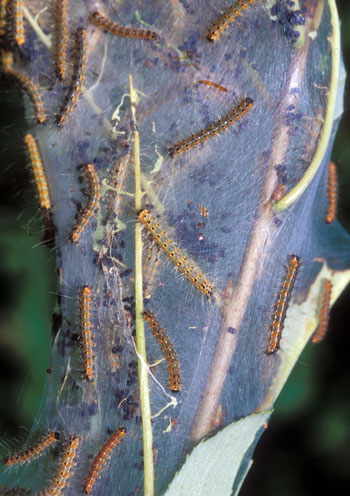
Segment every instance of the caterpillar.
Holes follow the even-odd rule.
[[[213,87],[223,92],[227,92],[227,89],[219,84],[216,83],[208,80],[198,80],[198,83],[201,84],[205,84],[205,85]]]
[[[55,442],[59,439],[59,433],[55,432],[48,432],[38,443],[32,446],[26,450],[22,452],[6,457],[5,462],[4,462],[7,466],[11,466],[16,464],[20,464],[28,462],[41,455],[44,450]]]
[[[158,245],[175,265],[180,272],[201,292],[209,298],[214,298],[214,292],[215,294],[214,286],[204,277],[196,266],[194,262],[187,258],[181,251],[179,247],[170,239],[167,236],[161,225],[157,222],[155,218],[147,209],[140,211],[139,219],[145,226]]]
[[[13,54],[11,51],[3,50],[1,52],[1,59],[3,71],[6,73],[9,73],[13,68],[14,63]]]
[[[294,285],[300,265],[300,257],[291,254],[288,258],[288,265],[286,269],[286,275],[279,292],[276,305],[270,332],[270,338],[267,350],[267,354],[275,353],[279,349],[285,318]]]
[[[192,148],[207,140],[208,138],[216,136],[217,134],[226,130],[230,126],[243,117],[251,108],[254,102],[250,97],[246,97],[235,107],[227,114],[216,122],[206,128],[175,144],[168,149],[169,156],[172,157]]]
[[[162,327],[160,325],[159,321],[156,319],[155,314],[149,311],[146,311],[142,314],[150,326],[157,340],[160,344],[163,352],[168,363],[169,372],[170,380],[170,388],[173,392],[177,392],[181,391],[181,377],[179,363],[175,349],[169,338]]]
[[[101,470],[110,456],[113,450],[122,440],[127,432],[125,428],[123,427],[117,429],[114,433],[105,443],[95,458],[84,484],[84,492],[87,494],[91,493]]]
[[[81,341],[82,349],[82,357],[85,371],[85,375],[88,380],[91,381],[93,380],[93,346],[91,329],[90,312],[91,292],[91,288],[87,286],[83,286],[80,290],[78,295],[80,324]]]
[[[218,18],[212,25],[209,29],[207,33],[207,39],[210,41],[215,41],[222,32],[231,23],[246,9],[251,5],[257,2],[259,0],[238,0],[235,4],[227,8]]]
[[[48,488],[40,492],[38,496],[60,496],[63,490],[67,484],[67,481],[70,475],[75,457],[76,455],[76,451],[79,445],[80,439],[79,437],[74,437],[67,446],[64,452],[56,474],[56,476]]]
[[[7,77],[20,85],[26,93],[30,99],[32,103],[35,117],[38,123],[44,124],[46,121],[46,113],[43,102],[38,89],[33,81],[19,72],[13,69],[13,55],[9,52],[2,52],[2,63],[5,74]]]
[[[111,21],[101,13],[96,11],[91,14],[90,18],[92,23],[104,30],[109,32],[117,36],[150,40],[159,40],[159,35],[153,31],[141,29],[126,27],[119,25],[115,22]]]
[[[56,26],[56,40],[55,44],[56,58],[56,74],[58,79],[64,79],[66,75],[67,57],[67,42],[68,38],[67,17],[67,0],[56,0],[55,16]]]
[[[328,207],[326,217],[326,223],[329,224],[335,220],[337,207],[337,196],[338,196],[337,192],[338,188],[337,183],[337,172],[335,163],[330,162],[328,172],[327,192],[328,200]]]
[[[8,0],[0,0],[0,37],[4,37],[6,35],[7,29],[7,20],[8,4]]]
[[[78,101],[79,98],[82,91],[86,67],[86,49],[87,45],[86,38],[86,28],[78,28],[75,34],[74,59],[72,78],[67,93],[60,110],[56,118],[56,123],[58,127],[62,127],[73,110]]]
[[[319,311],[319,325],[317,329],[312,338],[312,343],[318,343],[322,341],[326,334],[328,326],[330,313],[330,305],[332,289],[332,285],[331,280],[325,279],[321,299],[321,303]]]
[[[81,235],[85,227],[89,223],[90,219],[94,216],[96,211],[99,207],[100,191],[98,176],[92,164],[87,164],[89,165],[85,165],[82,171],[85,177],[89,187],[89,197],[86,205],[80,213],[71,233],[71,239],[73,243],[78,243]]]
[[[23,1],[19,0],[12,0],[11,7],[13,18],[13,32],[16,43],[20,46],[25,43],[25,33],[24,29],[23,10]]]
[[[38,190],[39,202],[42,209],[51,210],[51,205],[49,193],[49,189],[46,176],[41,159],[37,144],[35,139],[32,134],[28,134],[24,137],[24,141],[27,147],[29,154],[32,168],[37,189]]]

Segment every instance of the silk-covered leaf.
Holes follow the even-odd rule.
[[[17,47],[10,35],[2,49],[4,78],[24,84],[29,131],[35,137],[47,179],[52,210],[44,212],[47,244],[56,244],[61,316],[53,326],[50,370],[40,415],[23,449],[29,447],[47,430],[60,433],[59,445],[20,470],[5,469],[0,484],[21,486],[38,491],[50,487],[68,441],[77,436],[81,439],[64,487],[64,495],[80,495],[96,455],[117,428],[126,428],[127,434],[113,450],[93,488],[93,495],[163,494],[197,442],[232,424],[239,438],[252,414],[270,410],[292,367],[317,325],[321,289],[325,278],[333,282],[332,303],[350,279],[350,238],[337,221],[327,223],[327,179],[333,141],[341,114],[344,82],[339,43],[339,24],[334,0],[277,1],[236,2],[242,11],[232,21],[228,1],[183,0],[142,2],[67,2],[67,30],[58,30],[54,1],[29,0],[24,7],[25,42]],[[282,335],[275,352],[267,353],[277,298],[290,303],[279,307]],[[280,292],[291,255],[301,261],[292,292]],[[67,40],[67,77],[62,81],[56,78],[55,49]],[[247,453],[237,475],[227,475],[236,493],[250,464]],[[36,124],[40,96],[48,123]],[[89,308],[81,306],[81,288],[90,287]],[[213,42],[206,37],[212,26],[220,31]],[[245,450],[261,435],[257,425]],[[10,32],[13,28],[13,10],[6,11]],[[86,363],[93,369],[92,380],[86,380]],[[38,90],[35,94],[23,77],[30,78]],[[86,40],[86,54],[80,51]],[[234,456],[242,459],[243,449]]]

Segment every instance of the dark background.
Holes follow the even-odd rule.
[[[50,346],[50,321],[55,299],[56,280],[55,269],[55,252],[40,245],[42,227],[33,187],[28,187],[32,180],[26,161],[22,140],[26,129],[19,94],[0,81],[0,148],[2,173],[0,177],[0,423],[0,454],[12,445],[13,439],[25,438],[39,409],[44,385]],[[275,413],[255,452],[253,465],[241,491],[241,496],[255,495],[318,496],[321,488],[325,492],[331,490],[333,495],[350,489],[350,403],[349,394],[350,378],[349,287],[333,307],[330,322],[330,331],[325,341],[317,346],[308,345],[275,406]],[[346,87],[345,111],[336,140],[332,158],[338,166],[340,189],[338,217],[346,229],[350,231],[350,102],[347,82]],[[342,22],[342,35],[345,65],[350,71],[350,1],[337,1]]]

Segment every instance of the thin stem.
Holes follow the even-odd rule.
[[[153,454],[153,442],[148,377],[148,371],[146,351],[146,345],[143,314],[143,287],[142,264],[142,227],[139,221],[135,221],[135,299],[136,321],[136,345],[138,357],[138,372],[143,433],[144,484],[144,496],[154,496],[154,477]],[[129,75],[130,95],[133,120],[135,128],[134,133],[134,166],[135,188],[135,214],[140,211],[142,198],[141,183],[140,158],[140,147],[139,134],[136,127],[136,101],[134,87],[133,89],[132,75]]]
[[[37,21],[37,20],[39,13],[34,19],[33,17],[27,8],[24,5],[23,9],[24,17],[29,23],[47,48],[52,48],[52,44],[51,37],[46,35],[40,27]]]

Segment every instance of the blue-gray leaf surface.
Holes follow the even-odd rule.
[[[317,324],[317,308],[322,280],[327,276],[334,284],[333,302],[350,278],[350,238],[337,221],[326,225],[328,162],[342,107],[338,26],[334,0],[295,2],[299,10],[282,1],[254,2],[211,43],[205,34],[229,3],[225,0],[211,1],[198,0],[98,2],[101,12],[120,25],[152,30],[160,36],[154,40],[115,36],[90,23],[97,2],[69,2],[69,66],[72,70],[72,32],[80,26],[87,27],[86,73],[81,96],[61,129],[54,124],[70,81],[56,81],[52,45],[54,2],[31,0],[25,11],[26,43],[15,50],[15,65],[32,78],[39,87],[49,118],[45,126],[35,125],[30,100],[27,107],[31,130],[37,140],[50,187],[55,227],[62,322],[54,328],[50,375],[41,413],[25,447],[35,441],[44,429],[61,432],[61,445],[74,435],[81,438],[74,469],[63,494],[79,495],[94,458],[114,429],[124,426],[128,431],[94,486],[93,495],[119,494],[131,496],[143,491],[144,481],[147,496],[163,494],[195,443],[240,419],[270,409],[291,368]],[[267,354],[273,312],[289,255],[298,255],[302,263],[291,298],[279,351]],[[61,448],[51,451],[21,471],[5,470],[0,483],[42,490],[56,474]],[[94,380],[89,383],[82,377],[77,295],[82,285],[92,287],[91,321],[94,350]],[[101,197],[98,211],[84,228],[78,244],[71,243],[70,236],[77,212],[87,201],[88,186],[80,176],[82,164],[93,164],[98,177]],[[154,314],[175,348],[181,372],[181,391],[176,394],[169,389],[168,365],[150,328],[142,322],[141,306]],[[221,120],[246,97],[252,100],[252,108],[235,123]],[[160,226],[144,227],[141,247],[139,214],[140,208],[149,210]],[[168,149],[190,136],[200,142],[171,157]],[[204,277],[213,287],[211,299],[197,288]],[[138,380],[145,364],[149,367],[148,385]],[[286,209],[284,194],[297,192]],[[142,347],[144,325],[147,357]],[[134,265],[142,253],[142,268]],[[141,415],[150,405],[150,418]],[[313,178],[303,182],[311,169]],[[234,487],[241,483],[241,473]]]

